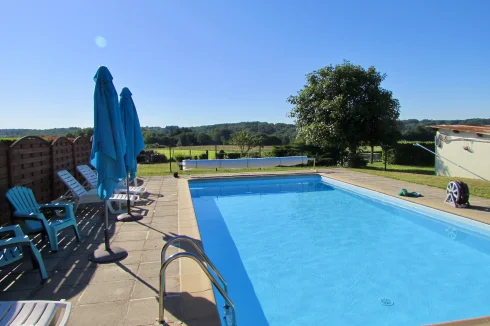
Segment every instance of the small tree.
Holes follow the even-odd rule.
[[[240,147],[241,153],[242,155],[246,153],[252,148],[259,145],[260,141],[261,140],[244,130],[232,134],[230,141],[231,144],[236,145]]]

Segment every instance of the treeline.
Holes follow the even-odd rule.
[[[45,137],[43,136],[56,137],[65,136],[69,138],[75,138],[79,136],[91,137],[93,133],[93,128],[68,127],[68,128],[39,129],[0,129],[0,137],[15,138],[20,138],[26,136],[34,136]]]
[[[294,124],[258,122],[242,122],[238,123],[221,124],[192,127],[169,126],[163,127],[143,127],[144,142],[151,147],[164,146],[190,146],[219,144],[224,145],[229,144],[232,134],[244,130],[251,134],[259,136],[263,141],[262,145],[287,145],[292,143],[296,136],[296,128]],[[457,125],[461,124],[470,125],[490,125],[490,119],[474,118],[475,119],[457,120],[420,120],[414,119],[400,120],[398,124],[401,140],[415,141],[430,141],[434,139],[435,131],[427,127],[431,125],[448,124]],[[36,136],[66,136],[72,138],[80,136],[91,137],[93,133],[93,128],[86,128],[71,127],[67,128],[41,129],[0,129],[0,137],[18,138],[29,135]]]
[[[433,125],[470,125],[479,126],[490,125],[490,119],[476,118],[471,119],[461,120],[430,120],[426,119],[422,120],[412,119],[404,120],[400,120],[398,126],[400,133],[400,139],[410,141],[430,141],[434,140],[435,133],[434,129],[426,127]]]
[[[210,125],[194,127],[180,127],[176,126],[156,127],[143,127],[143,133],[145,142],[149,147],[164,146],[170,147],[181,146],[210,145],[229,145],[232,135],[240,131],[246,131],[253,135],[260,137],[262,140],[262,145],[285,145],[289,144],[295,139],[296,133],[295,125],[282,123],[251,122]]]

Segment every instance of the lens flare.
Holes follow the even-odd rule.
[[[107,45],[107,41],[104,37],[100,36],[96,36],[98,37],[95,37],[95,42],[97,46],[101,48],[105,48]]]

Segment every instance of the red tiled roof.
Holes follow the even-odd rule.
[[[428,127],[436,129],[442,129],[455,131],[468,132],[490,135],[490,126],[480,126],[460,125],[433,125]]]

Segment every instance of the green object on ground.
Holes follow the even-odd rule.
[[[418,198],[416,197],[421,197],[422,195],[416,192],[409,192],[405,189],[403,189],[397,194],[400,196],[413,197]]]
[[[372,164],[368,164],[366,168],[358,169],[350,169],[355,171],[409,182],[438,188],[446,190],[448,183],[454,179],[454,177],[448,176],[442,176],[434,175],[434,167],[405,166],[399,165],[392,165],[388,164],[387,171],[384,171],[384,164],[381,162],[376,162]],[[458,180],[465,182],[471,190],[471,196],[481,197],[490,199],[490,181],[466,178],[458,178]]]

